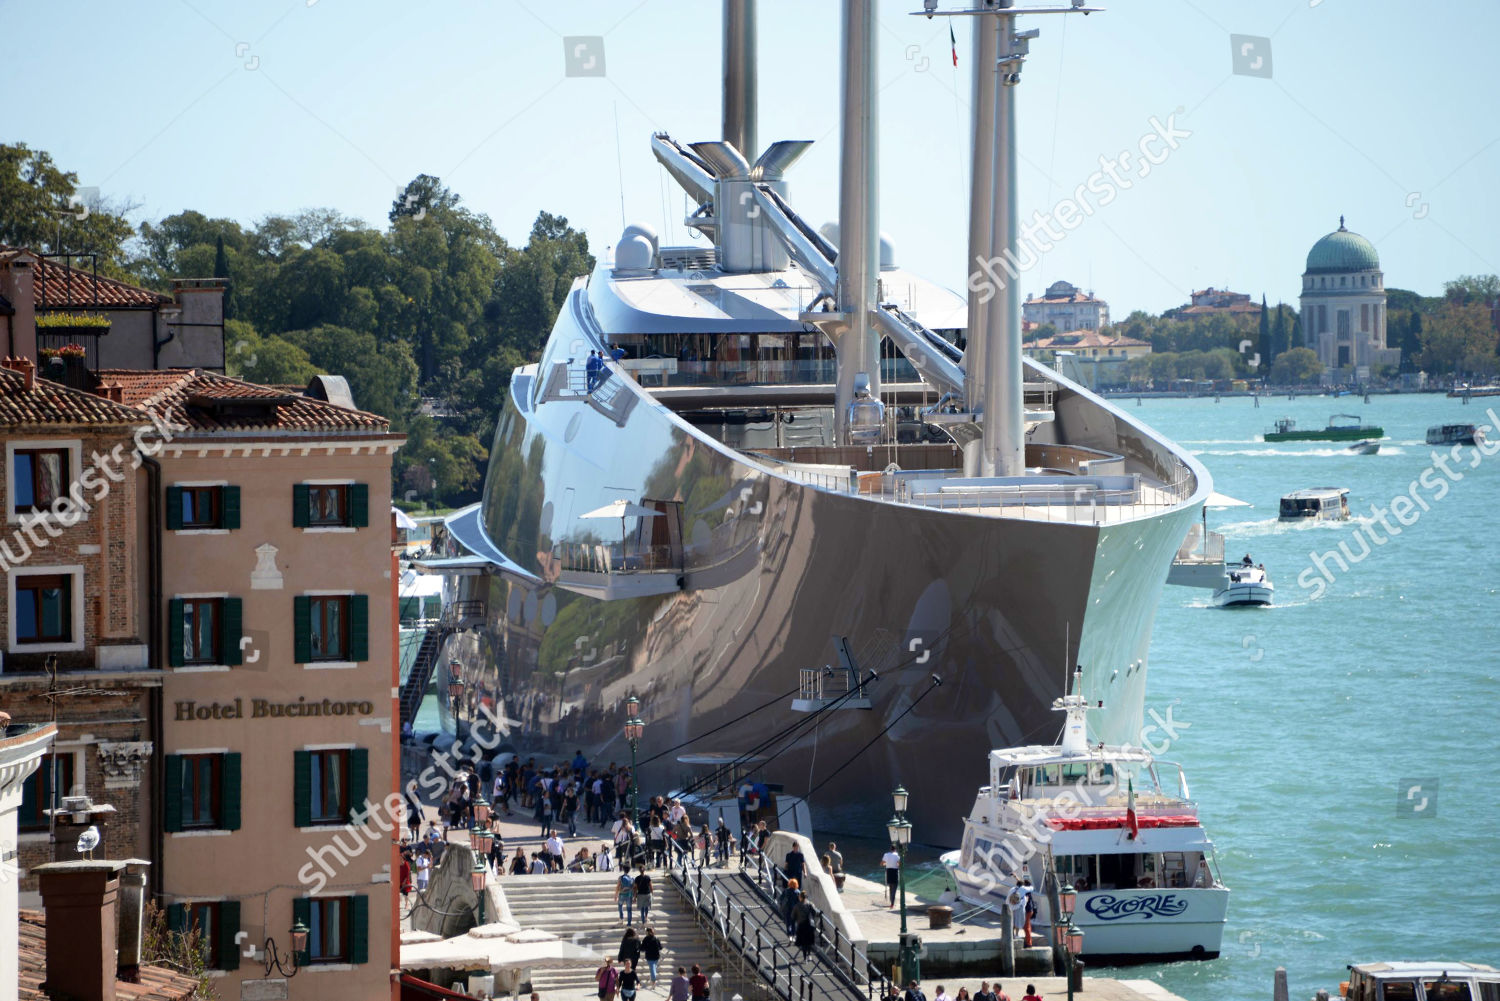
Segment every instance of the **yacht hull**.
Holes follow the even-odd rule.
[[[918,841],[956,844],[988,749],[1053,737],[1058,723],[1050,705],[1080,663],[1085,694],[1109,707],[1092,719],[1095,739],[1140,743],[1150,628],[1169,565],[1209,486],[1200,468],[1119,412],[1059,379],[1058,420],[1077,442],[1192,472],[1199,484],[1182,503],[1102,525],[999,518],[884,502],[787,479],[693,427],[627,380],[617,391],[637,398],[604,408],[579,399],[542,399],[537,380],[564,334],[555,333],[543,363],[517,375],[497,428],[481,511],[482,539],[459,539],[477,552],[487,546],[504,554],[516,570],[464,578],[465,597],[485,602],[485,625],[450,638],[441,663],[459,661],[470,684],[460,724],[444,706],[445,726],[467,725],[482,705],[493,707],[508,745],[543,762],[581,750],[596,764],[631,762],[622,731],[626,695],[639,694],[646,728],[638,753],[643,789],[662,793],[677,783],[676,750],[758,752],[767,757],[762,777],[808,799],[820,831],[880,832],[895,784],[910,788]],[[661,573],[615,574],[606,589],[562,555],[616,542],[637,525],[581,517],[619,499],[662,506],[662,538],[680,540],[680,565]],[[867,689],[869,709],[794,710],[801,670],[835,664],[834,637],[846,637],[861,669],[879,672]]]

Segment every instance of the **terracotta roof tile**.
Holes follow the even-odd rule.
[[[30,391],[25,390],[25,376],[9,369],[0,369],[0,427],[22,427],[44,425],[69,426],[83,425],[133,427],[148,423],[140,412],[91,393],[75,390],[39,377]]]
[[[95,308],[149,307],[170,303],[172,299],[168,296],[103,276],[95,276],[91,270],[71,266],[36,255],[38,259],[35,266],[33,284],[37,310]],[[12,254],[20,248],[7,248],[0,249]]]
[[[40,911],[20,910],[18,931],[19,1001],[50,1001],[50,997],[41,987],[46,977],[45,915]],[[116,997],[121,1001],[183,1001],[193,996],[198,983],[192,978],[165,967],[144,965],[139,968],[139,983],[116,981]]]
[[[126,403],[148,410],[171,423],[202,432],[250,430],[382,434],[390,431],[389,420],[374,413],[348,409],[307,397],[283,387],[263,386],[201,370],[182,370],[169,372],[105,369],[96,373],[102,385],[120,385]]]
[[[1081,348],[1150,347],[1148,342],[1126,337],[1112,337],[1093,330],[1078,330],[1058,334],[1052,337],[1034,341],[1027,344],[1027,348],[1050,350],[1062,350]]]

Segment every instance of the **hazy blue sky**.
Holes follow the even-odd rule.
[[[616,2],[330,0],[0,3],[5,106],[0,137],[47,149],[85,185],[138,202],[137,222],[189,208],[250,222],[266,214],[324,205],[381,225],[397,187],[421,171],[438,175],[509,238],[522,242],[538,209],[562,214],[586,230],[597,253],[616,240],[623,212],[684,243],[684,201],[649,154],[649,133],[662,129],[685,141],[720,138],[720,5],[712,0]],[[1349,227],[1377,243],[1389,284],[1432,294],[1456,274],[1500,271],[1500,202],[1486,183],[1500,172],[1500,120],[1494,115],[1500,6],[1495,0],[1417,4],[1392,0],[1122,0],[1100,15],[1026,18],[1041,30],[1021,84],[1022,213],[1048,209],[1099,170],[1099,157],[1135,147],[1155,116],[1193,134],[1162,164],[1080,225],[1022,282],[1028,292],[1064,277],[1107,297],[1117,318],[1134,308],[1165,309],[1207,284],[1294,300],[1307,248],[1347,214]],[[881,217],[902,262],[955,287],[963,285],[970,48],[969,19],[957,19],[960,68],[951,67],[947,22],[906,16],[921,0],[881,0]],[[813,139],[817,144],[790,174],[792,202],[815,223],[837,214],[838,2],[763,0],[760,9],[760,140]],[[565,36],[603,36],[605,77],[565,76]],[[1270,77],[1233,74],[1231,33],[1269,39]]]

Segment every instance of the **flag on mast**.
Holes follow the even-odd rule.
[[[1133,779],[1128,778],[1128,795],[1125,825],[1128,830],[1128,838],[1133,841],[1138,837],[1139,826],[1135,803],[1135,794],[1133,788]]]
[[[958,66],[958,56],[956,44],[956,38],[951,19],[949,20],[950,31],[950,40],[952,51],[952,61],[955,68]]]

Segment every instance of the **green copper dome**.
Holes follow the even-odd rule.
[[[1341,216],[1339,229],[1321,238],[1311,249],[1306,260],[1306,274],[1322,274],[1378,270],[1380,266],[1377,250],[1367,239],[1346,229]]]

